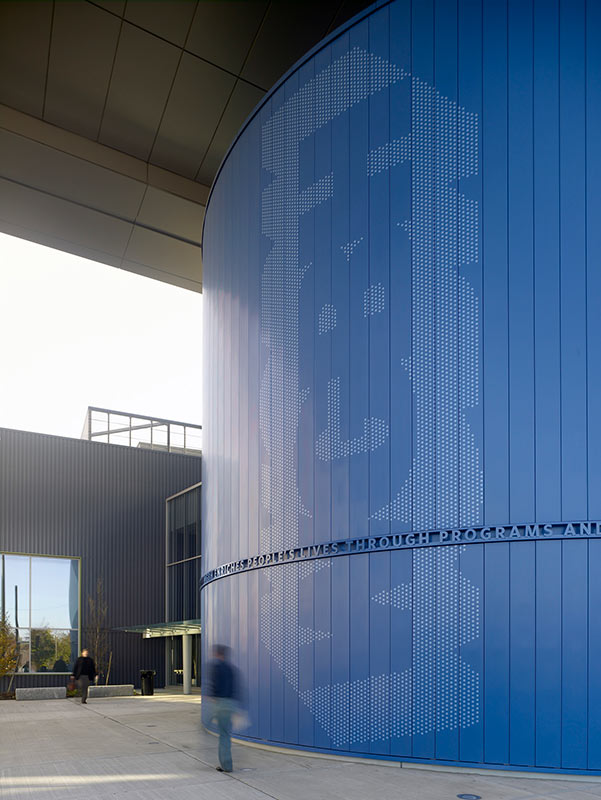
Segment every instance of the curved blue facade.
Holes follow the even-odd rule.
[[[376,5],[325,42],[286,76],[246,124],[222,166],[207,208],[203,245],[204,289],[205,438],[203,472],[204,648],[217,641],[231,645],[248,684],[251,726],[243,735],[269,743],[380,758],[547,770],[601,772],[601,498],[601,338],[596,321],[601,299],[601,6],[598,2],[400,0]]]

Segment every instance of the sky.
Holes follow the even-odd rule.
[[[201,380],[201,294],[186,290],[0,233],[0,427],[80,438],[88,405],[202,425]]]

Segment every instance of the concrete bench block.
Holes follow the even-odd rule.
[[[129,684],[125,685],[115,685],[97,686],[91,685],[89,688],[89,698],[112,697],[130,696],[134,694],[134,688],[133,684]]]
[[[66,696],[66,686],[60,686],[58,687],[41,687],[17,688],[15,691],[16,700],[35,700],[58,699],[64,699]]]

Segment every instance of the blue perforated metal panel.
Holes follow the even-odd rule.
[[[204,538],[207,571],[235,564],[203,588],[205,648],[218,640],[230,644],[248,683],[252,739],[376,757],[547,769],[600,770],[601,678],[587,666],[598,649],[590,611],[597,599],[596,535],[541,524],[594,520],[601,514],[596,446],[601,440],[598,405],[599,356],[593,318],[601,293],[597,264],[601,249],[599,201],[591,187],[601,172],[593,137],[601,134],[601,14],[595,2],[560,9],[557,2],[400,0],[379,3],[312,52],[272,92],[243,129],[222,166],[208,205],[204,232],[205,406]],[[287,552],[347,539],[362,539],[365,549],[333,558],[296,557],[283,564]],[[446,546],[380,549],[380,537],[443,530]],[[278,562],[245,572],[244,559],[275,553]],[[520,526],[541,523],[540,534]]]

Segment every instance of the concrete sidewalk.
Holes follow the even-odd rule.
[[[488,800],[586,800],[601,798],[601,783],[474,775],[348,762],[270,752],[239,745],[234,747],[234,773],[227,776],[216,771],[217,740],[199,728],[200,696],[162,693],[151,697],[108,698],[91,701],[85,707],[75,700],[0,702],[0,799],[15,798],[69,800],[245,800],[371,800],[452,800],[460,794],[474,794]]]

